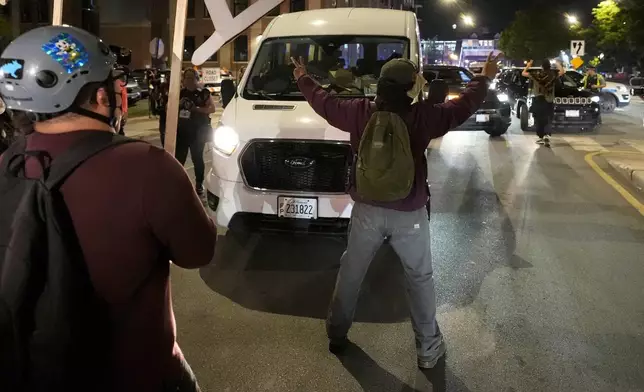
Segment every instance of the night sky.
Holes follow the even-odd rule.
[[[437,35],[442,39],[462,38],[468,35],[471,31],[459,29],[455,32],[452,28],[452,24],[460,22],[459,15],[465,12],[471,12],[475,19],[477,27],[487,27],[490,33],[498,33],[511,22],[516,11],[528,8],[534,4],[541,3],[561,10],[577,16],[584,25],[592,20],[591,9],[601,1],[599,0],[484,0],[458,0],[454,3],[447,3],[443,0],[417,0],[417,4],[422,4],[423,8],[419,13],[419,18],[423,18],[420,25],[423,38],[431,38]],[[470,8],[467,4],[472,4]]]

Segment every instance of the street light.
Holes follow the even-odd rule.
[[[578,18],[574,15],[566,14],[566,19],[569,25],[577,25],[579,22]]]
[[[469,26],[473,26],[474,24],[474,20],[472,16],[468,14],[464,14],[463,16],[462,14],[462,20],[465,25]]]

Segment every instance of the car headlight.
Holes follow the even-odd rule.
[[[454,94],[450,94],[447,96],[447,100],[451,100],[459,97],[459,95]]]
[[[617,90],[619,92],[625,93],[629,91],[628,90],[624,85],[617,85],[616,91]]]
[[[503,93],[499,94],[497,94],[497,97],[500,102],[507,102],[509,99],[508,95]]]
[[[496,80],[495,80],[491,82],[489,88],[489,89],[494,90],[496,89],[496,84],[497,84]]]
[[[598,96],[593,96],[592,98],[591,96],[591,101],[593,102],[597,102],[596,103],[600,102],[600,97]]]
[[[213,139],[214,146],[215,150],[222,154],[226,156],[231,156],[239,144],[239,135],[233,128],[221,125],[215,129]]]

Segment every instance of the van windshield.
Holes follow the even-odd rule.
[[[367,36],[326,36],[290,37],[264,40],[255,60],[243,91],[244,98],[254,100],[276,99],[289,100],[303,100],[293,77],[293,66],[289,58],[304,58],[309,74],[327,90],[340,96],[353,97],[374,97],[380,70],[387,61],[394,58],[409,58],[408,48],[409,42],[407,38]]]

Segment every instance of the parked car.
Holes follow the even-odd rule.
[[[509,104],[507,95],[490,89],[486,98],[478,111],[469,118],[466,122],[456,129],[459,130],[471,130],[484,131],[491,136],[499,136],[505,134],[511,123],[511,109]],[[425,65],[423,68],[423,76],[429,82],[437,79],[444,80],[447,84],[449,88],[449,92],[448,99],[457,97],[474,76],[467,68],[455,66],[443,65]]]
[[[140,87],[137,81],[133,78],[129,78],[127,85],[126,85],[128,97],[128,104],[131,105],[135,104],[142,99],[142,92]]]
[[[601,90],[600,101],[600,105],[602,112],[611,113],[617,108],[625,107],[629,105],[631,100],[631,94],[625,84],[608,81],[606,81],[606,87]],[[582,87],[584,75],[574,70],[566,70],[566,75],[576,82],[579,87]]]
[[[150,92],[150,87],[149,82],[146,76],[146,71],[148,70],[142,69],[136,69],[130,73],[129,77],[135,80],[138,85],[140,89],[141,94],[141,98],[144,99],[148,97]]]
[[[631,95],[634,96],[644,97],[644,77],[632,77],[629,82],[631,90]]]
[[[420,44],[415,14],[408,11],[366,8],[332,8],[284,14],[272,20],[257,43],[257,53],[251,60],[237,91],[224,110],[213,136],[212,167],[206,178],[208,208],[217,225],[229,228],[232,235],[240,229],[257,227],[291,231],[317,231],[345,235],[354,202],[348,194],[353,157],[348,134],[330,125],[313,111],[300,92],[294,80],[290,57],[308,56],[308,71],[326,90],[336,88],[335,73],[331,69],[341,56],[346,59],[345,71],[360,64],[361,74],[352,79],[353,88],[341,88],[340,98],[360,97],[374,99],[378,76],[387,56],[398,53],[420,66]]]
[[[601,121],[600,100],[599,96],[588,91],[580,90],[577,82],[565,74],[557,82],[555,90],[554,117],[552,125],[554,129],[571,129],[586,131],[595,129]],[[507,95],[513,114],[520,119],[520,126],[523,131],[531,130],[535,124],[530,111],[532,100],[532,82],[522,75],[523,68],[509,68],[502,71],[496,81],[496,90]],[[529,72],[536,72],[541,69],[534,67],[529,69]]]

